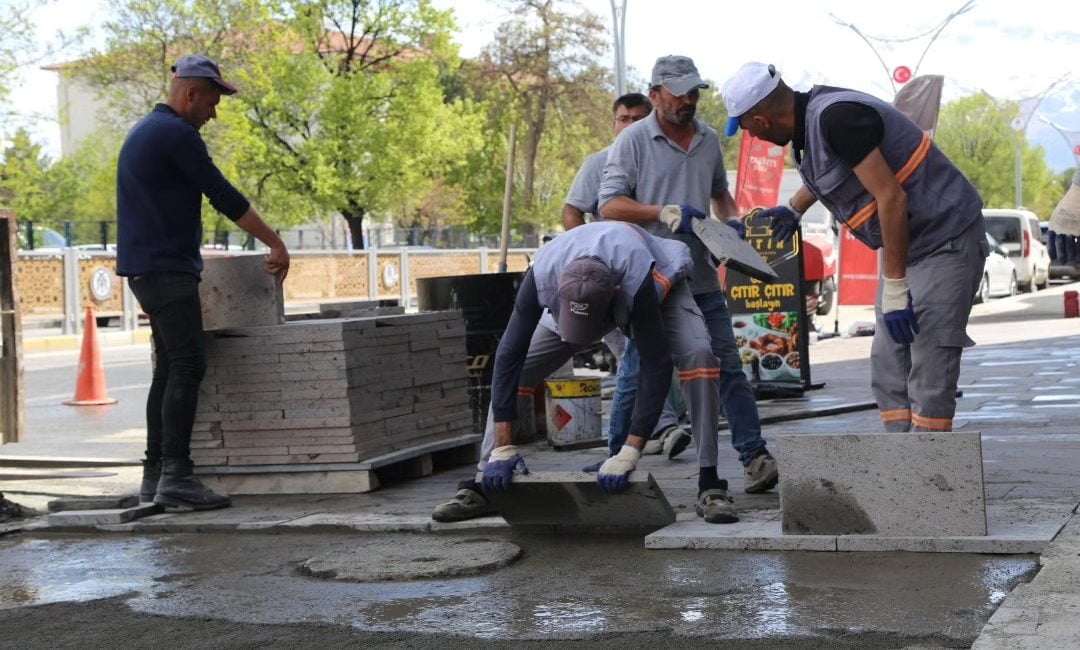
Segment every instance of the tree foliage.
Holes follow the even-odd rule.
[[[1023,201],[1025,206],[1044,219],[1048,218],[1060,194],[1056,189],[1056,178],[1046,165],[1042,147],[1033,147],[1010,127],[1010,121],[1018,115],[1019,106],[1011,104],[1000,110],[989,97],[982,95],[971,95],[946,104],[942,109],[935,139],[938,146],[974,184],[988,208],[1015,207],[1015,147],[1019,146],[1021,154]]]
[[[489,122],[508,124],[509,120],[518,121],[520,161],[515,161],[519,183],[513,219],[527,233],[557,220],[568,185],[584,157],[606,145],[610,138],[610,103],[612,99],[609,73],[598,59],[607,49],[606,29],[597,16],[587,11],[572,11],[574,4],[545,0],[526,0],[514,3],[511,18],[497,28],[494,41],[482,51],[472,91],[490,106]],[[497,140],[487,143],[491,151],[505,154]],[[492,136],[505,140],[506,129]]]

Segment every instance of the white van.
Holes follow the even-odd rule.
[[[1048,283],[1050,262],[1047,247],[1042,243],[1038,217],[1030,211],[1021,209],[983,209],[983,214],[986,224],[986,230],[1007,253],[1016,270],[1017,279],[1022,290],[1033,292],[1046,287]]]

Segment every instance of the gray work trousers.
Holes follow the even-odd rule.
[[[679,417],[673,404],[676,394],[681,401],[677,386],[673,385],[672,390],[664,403],[663,409],[652,434],[651,438],[657,438],[668,428],[679,426]],[[604,336],[602,340],[616,358],[617,362],[621,366],[626,348],[627,338],[617,327]],[[673,375],[673,379],[677,379],[677,371]]]
[[[872,388],[886,432],[927,431],[951,431],[956,404],[956,394],[962,350],[975,344],[966,334],[966,326],[988,253],[984,222],[981,216],[968,229],[907,269],[907,279],[920,332],[910,346],[897,344],[889,336],[882,317],[881,302],[884,283],[880,280],[875,306],[876,324],[871,360]]]
[[[716,466],[718,457],[718,432],[720,363],[712,353],[711,340],[702,313],[684,280],[674,285],[661,305],[661,314],[673,360],[680,372],[683,390],[688,402],[694,442],[698,450],[699,467]],[[564,342],[557,334],[538,324],[532,337],[519,382],[520,387],[534,387],[583,347]],[[481,449],[481,460],[478,465],[481,470],[494,446],[494,423],[490,406]]]

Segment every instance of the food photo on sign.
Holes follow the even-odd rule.
[[[772,237],[768,222],[752,213],[743,221],[747,227],[746,240],[778,276],[774,282],[766,283],[731,270],[726,273],[725,283],[732,317],[732,326],[744,373],[754,383],[770,382],[809,387],[809,369],[805,359],[807,347],[805,301],[802,284],[801,236],[797,234],[787,241],[777,242]]]

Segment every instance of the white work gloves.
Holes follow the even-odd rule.
[[[618,454],[609,458],[600,466],[597,481],[601,488],[608,492],[619,492],[624,491],[629,487],[628,474],[634,470],[641,456],[640,450],[628,444],[624,444]]]
[[[909,345],[915,341],[915,335],[919,333],[919,328],[916,320],[911,296],[906,278],[893,279],[882,277],[884,284],[881,303],[882,317],[888,334],[893,341],[902,345]]]
[[[483,469],[481,483],[484,492],[504,492],[509,490],[515,470],[523,474],[530,473],[524,461],[514,445],[508,445],[495,448],[491,451]]]
[[[660,221],[666,225],[676,234],[693,234],[692,219],[703,219],[707,217],[702,211],[690,205],[682,204],[684,205],[667,205],[662,208],[658,217]]]

